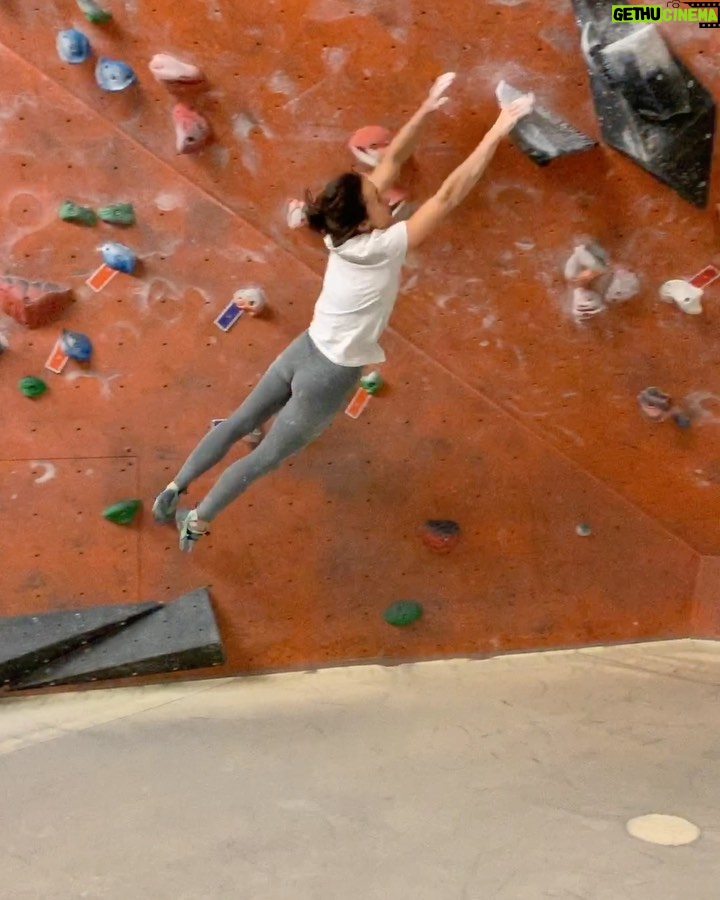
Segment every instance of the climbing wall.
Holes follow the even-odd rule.
[[[720,632],[720,371],[717,365],[720,280],[707,287],[698,317],[658,298],[660,285],[720,262],[717,151],[706,209],[696,208],[601,140],[572,5],[517,0],[472,5],[402,0],[273,0],[253,5],[207,0],[181,6],[160,0],[106,0],[113,21],[91,25],[73,0],[32,5],[12,0],[0,6],[0,125],[4,173],[0,189],[0,243],[6,275],[70,284],[78,300],[56,322],[33,331],[0,316],[0,333],[9,347],[0,358],[4,438],[0,463],[0,613],[5,616],[177,597],[203,584],[209,587],[227,656],[221,674],[370,660],[400,660]],[[285,345],[308,325],[326,257],[316,237],[286,228],[285,203],[352,164],[344,143],[355,128],[374,122],[396,130],[421,101],[433,78],[448,69],[459,72],[450,103],[438,114],[414,163],[414,196],[423,197],[472,149],[496,115],[495,85],[504,78],[600,144],[540,168],[508,142],[500,149],[484,182],[428,246],[411,255],[386,345],[385,386],[356,420],[342,414],[321,440],[261,482],[216,521],[211,537],[188,557],[179,554],[174,531],[153,524],[149,505],[214,419],[229,414]],[[580,323],[573,317],[563,268],[574,247],[588,236],[640,280],[637,296]],[[720,31],[674,22],[660,27],[670,47],[715,97],[720,97]],[[94,209],[120,200],[134,203],[137,225],[84,227],[59,220],[58,207],[67,198]],[[200,111],[212,125],[213,141],[198,154],[177,155],[171,111],[178,100]],[[101,262],[98,246],[118,239],[138,253],[138,268],[94,294],[85,283]],[[260,284],[270,313],[220,332],[213,323],[236,289]],[[42,368],[63,326],[88,334],[95,347],[90,363],[69,362],[60,375]],[[635,395],[652,384],[668,392],[689,413],[690,428],[643,418]],[[207,82],[170,89],[153,78],[147,64],[160,51],[201,66]],[[93,71],[100,55],[131,64],[139,83],[114,94],[99,89]],[[427,519],[455,519],[462,533],[452,553],[435,554],[418,536]],[[80,65],[65,64],[56,54],[56,34],[73,26],[88,35],[95,57]],[[406,598],[421,602],[424,616],[408,628],[393,628],[381,616],[387,605]],[[144,498],[144,512],[126,527],[102,519],[103,508],[126,497]],[[50,389],[35,400],[21,395],[16,382],[27,374],[43,377]],[[192,491],[196,501],[213,480],[209,474]]]

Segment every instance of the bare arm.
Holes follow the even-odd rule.
[[[402,166],[412,155],[416,148],[425,124],[431,113],[438,109],[448,101],[443,95],[455,78],[455,73],[447,73],[436,80],[428,96],[421,106],[396,135],[384,153],[381,161],[369,177],[381,193],[393,185],[397,179]]]
[[[532,95],[526,95],[518,99],[501,111],[495,123],[467,159],[448,176],[434,196],[424,203],[420,208],[407,222],[409,247],[414,247],[423,242],[439,225],[467,196],[483,175],[501,141],[512,129],[520,118],[531,111],[533,100]]]

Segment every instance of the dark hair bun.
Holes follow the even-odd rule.
[[[329,234],[336,246],[357,234],[361,225],[367,220],[368,215],[363,195],[361,176],[351,171],[328,183],[321,193],[314,197],[307,191],[305,213],[308,225],[313,230],[322,234]]]

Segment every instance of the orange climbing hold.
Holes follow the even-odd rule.
[[[208,142],[210,138],[210,127],[208,122],[201,114],[182,103],[177,103],[173,110],[173,118],[176,134],[176,149],[178,154],[188,154],[200,151]]]
[[[30,329],[38,328],[55,320],[74,300],[72,289],[68,286],[47,282],[35,282],[12,276],[0,277],[0,311],[12,317],[19,323]]]

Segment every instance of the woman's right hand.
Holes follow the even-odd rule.
[[[533,93],[528,93],[514,100],[502,109],[494,125],[494,130],[503,137],[510,133],[520,119],[526,116],[532,111],[535,99]]]

